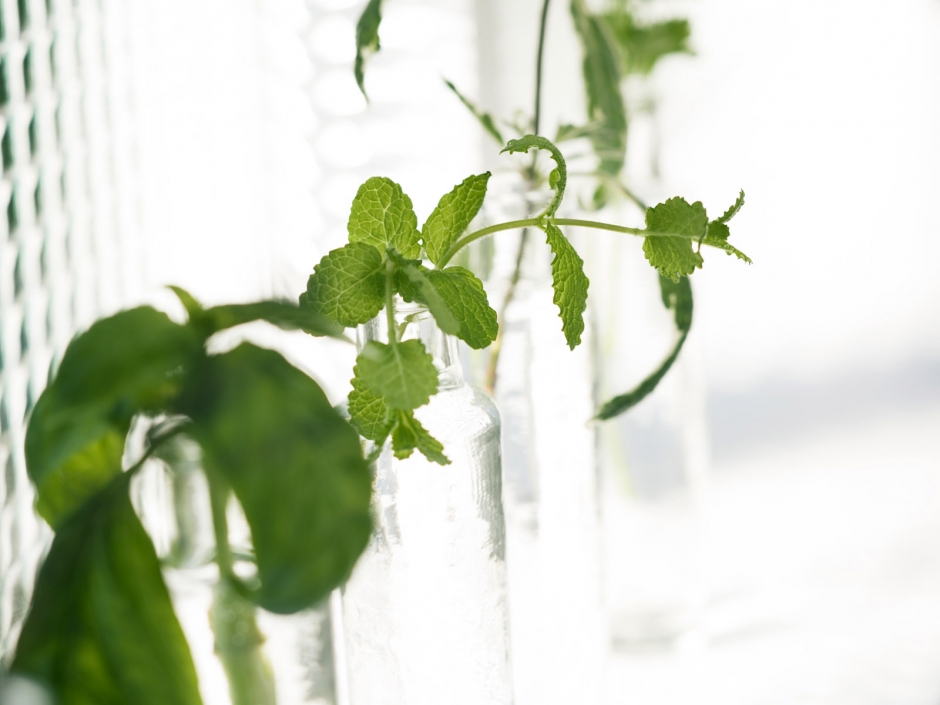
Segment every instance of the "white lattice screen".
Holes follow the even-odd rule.
[[[0,123],[2,127],[0,199],[5,215],[0,220],[0,503],[0,657],[7,656],[26,608],[36,566],[45,546],[46,532],[32,511],[33,495],[25,470],[22,449],[25,420],[74,332],[88,325],[99,313],[119,307],[134,283],[135,213],[128,99],[119,3],[94,0],[1,0],[0,5]]]

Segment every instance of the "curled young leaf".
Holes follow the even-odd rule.
[[[376,316],[384,304],[385,286],[385,266],[381,252],[372,245],[361,242],[351,242],[343,247],[330,251],[314,268],[314,272],[308,280],[306,295],[302,309],[306,309],[323,316],[343,326],[352,327],[367,322]]]
[[[201,705],[196,674],[189,648],[170,601],[154,546],[138,519],[128,497],[129,474],[120,475],[120,464],[112,468],[117,477],[59,526],[48,555],[38,575],[31,608],[18,643],[11,671],[43,681],[51,687],[60,703],[167,705]]]
[[[516,153],[527,153],[533,147],[548,150],[556,164],[556,168],[549,174],[549,185],[555,192],[554,198],[539,217],[552,217],[558,209],[563,198],[567,183],[567,170],[565,160],[559,149],[550,141],[543,137],[530,134],[518,139],[510,140],[501,152]]]
[[[585,310],[588,293],[589,281],[583,270],[584,262],[558,227],[552,224],[546,224],[545,230],[548,243],[555,255],[551,263],[553,279],[554,302],[559,309],[559,314],[562,320],[562,329],[569,347],[573,350],[581,341],[581,335],[584,329],[583,314]]]
[[[384,255],[388,247],[393,247],[410,260],[420,258],[420,240],[417,228],[417,220],[410,198],[404,194],[401,186],[388,178],[380,177],[372,177],[361,185],[352,204],[348,225],[349,243],[361,242],[371,245]]]
[[[437,264],[448,250],[465,231],[482,206],[487,189],[490,172],[470,176],[441,198],[423,226],[421,235],[426,253],[431,262]]]

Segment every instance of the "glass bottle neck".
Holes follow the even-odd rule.
[[[417,304],[404,302],[401,298],[396,296],[395,315],[396,336],[398,341],[415,339],[420,340],[432,358],[439,375],[439,390],[456,388],[465,385],[463,372],[458,352],[456,338],[441,331],[427,308]],[[357,353],[361,351],[368,342],[373,341],[385,344],[389,343],[388,318],[383,310],[377,317],[366,323],[359,326],[357,330]]]

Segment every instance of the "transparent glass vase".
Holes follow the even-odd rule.
[[[214,559],[216,547],[209,485],[201,467],[199,445],[181,435],[173,439],[163,460],[151,459],[132,484],[132,498],[142,521],[154,541],[173,604],[192,653],[204,705],[337,705],[329,603],[291,615],[278,615],[259,608],[234,591],[221,577]],[[253,571],[250,531],[235,497],[229,499],[226,514],[236,574],[247,575]]]
[[[508,705],[512,703],[505,551],[505,529],[501,492],[500,418],[489,396],[465,384],[455,339],[442,333],[426,309],[399,302],[395,320],[402,339],[419,339],[434,359],[439,375],[439,391],[415,416],[442,445],[451,463],[445,467],[428,461],[417,451],[406,460],[395,459],[387,446],[375,464],[374,501],[374,531],[370,542],[343,591],[343,649],[349,705]],[[384,314],[358,329],[359,349],[369,341],[388,342],[388,328]]]
[[[600,425],[601,495],[604,536],[605,595],[612,648],[618,651],[644,652],[667,649],[696,638],[696,628],[708,595],[703,566],[705,529],[704,517],[709,460],[702,353],[695,320],[677,362],[650,396],[624,414]],[[598,344],[598,385],[604,399],[634,388],[663,361],[678,338],[671,312],[663,306],[657,276],[643,256],[642,240],[601,232],[592,237],[584,255],[593,266],[590,274],[595,310],[604,333]],[[630,222],[623,212],[609,213],[610,222]]]
[[[571,351],[566,344],[552,288],[551,265],[552,254],[541,231],[533,229],[524,235],[495,238],[494,267],[487,286],[495,306],[501,306],[513,281],[520,237],[527,238],[512,300],[504,309],[494,393],[503,421],[504,501],[506,510],[514,682],[517,705],[559,705],[600,702],[607,653],[601,575],[601,553],[597,479],[596,430],[588,424],[595,411],[593,354],[594,329],[588,312],[581,345]],[[527,217],[540,211],[550,199],[550,192],[528,190],[522,180],[506,174],[494,176],[484,216],[488,224]],[[484,384],[493,360],[485,357],[473,366],[480,384]]]

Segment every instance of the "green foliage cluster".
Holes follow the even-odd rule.
[[[688,310],[691,325],[692,293],[688,281],[679,281],[702,266],[701,245],[710,245],[751,264],[747,256],[728,242],[730,233],[727,224],[743,205],[744,192],[722,217],[709,221],[703,204],[678,197],[648,209],[621,180],[626,158],[629,111],[621,88],[627,76],[647,76],[665,56],[692,53],[689,47],[690,27],[687,20],[643,21],[641,3],[631,0],[612,0],[600,11],[592,11],[586,0],[568,0],[572,23],[581,45],[587,119],[583,125],[561,124],[554,139],[559,144],[586,138],[597,161],[591,174],[596,182],[590,207],[600,209],[619,193],[645,210],[646,231],[582,221],[574,223],[645,236],[643,250],[650,264],[659,271],[663,293],[666,279],[681,289],[681,308]],[[571,348],[580,343],[588,285],[581,259],[553,220],[565,189],[566,175],[563,157],[556,146],[544,138],[526,134],[526,125],[498,120],[475,105],[449,80],[445,85],[460,99],[490,137],[502,145],[506,129],[517,134],[504,151],[526,151],[533,146],[550,151],[557,166],[544,178],[532,164],[521,171],[532,186],[548,181],[556,196],[536,226],[543,230],[555,256],[551,262],[556,304],[561,308],[565,338]],[[677,324],[677,341],[664,360],[636,388],[603,404],[596,418],[607,419],[626,411],[651,393],[676,361],[688,334],[688,327]],[[358,26],[370,43],[358,43],[359,58],[377,48],[381,8],[378,2],[370,2]],[[538,50],[533,130],[538,133],[545,26],[550,0],[543,0],[542,19]],[[495,379],[497,342],[490,365],[490,386]],[[364,92],[363,64],[357,60],[356,77]],[[664,305],[672,311],[676,292],[663,297]],[[516,277],[528,241],[521,239]]]
[[[357,190],[348,221],[349,243],[326,254],[316,266],[300,299],[303,307],[346,328],[364,324],[386,310],[388,343],[369,341],[357,357],[348,408],[353,425],[380,450],[389,438],[396,458],[408,458],[416,449],[433,462],[448,464],[445,450],[414,417],[414,410],[428,403],[438,389],[438,374],[431,356],[418,339],[403,340],[395,321],[396,297],[426,306],[442,331],[458,337],[475,350],[489,346],[498,335],[497,313],[491,308],[481,281],[465,268],[447,265],[460,250],[476,240],[499,231],[530,227],[542,230],[554,255],[551,263],[554,297],[566,342],[572,349],[581,343],[589,284],[583,261],[560,227],[574,224],[642,236],[649,261],[661,274],[665,306],[674,310],[681,339],[668,360],[637,389],[603,405],[597,417],[604,420],[621,413],[649,394],[670,367],[681,349],[691,323],[691,289],[685,277],[702,264],[701,244],[727,250],[728,222],[743,202],[743,195],[722,218],[709,224],[703,205],[674,198],[647,211],[647,230],[555,216],[566,192],[567,167],[559,148],[542,136],[528,135],[508,142],[503,152],[524,154],[533,149],[548,151],[555,164],[547,179],[554,192],[551,202],[535,217],[492,225],[466,234],[483,203],[490,174],[471,175],[443,196],[420,230],[411,201],[398,184],[384,177],[372,177]]]
[[[286,362],[278,353],[246,343],[217,356],[206,354],[207,339],[221,330],[257,319],[316,335],[342,336],[340,327],[309,309],[278,301],[204,308],[184,290],[175,289],[190,316],[182,325],[149,306],[131,309],[98,321],[70,344],[53,381],[39,399],[28,424],[25,450],[28,472],[37,490],[37,508],[56,533],[37,580],[31,609],[23,627],[11,671],[49,685],[62,705],[197,704],[201,702],[190,651],[175,615],[154,546],[130,503],[130,482],[149,457],[158,456],[183,435],[197,443],[211,491],[221,583],[250,613],[252,604],[283,615],[315,605],[347,577],[370,535],[371,476],[356,431],[335,411],[316,382]],[[256,579],[244,580],[235,575],[224,525],[226,504],[235,495],[251,528]],[[147,449],[126,469],[121,460],[135,449],[124,447],[130,428],[136,422],[150,423]],[[217,648],[223,657],[233,647],[217,629]]]

